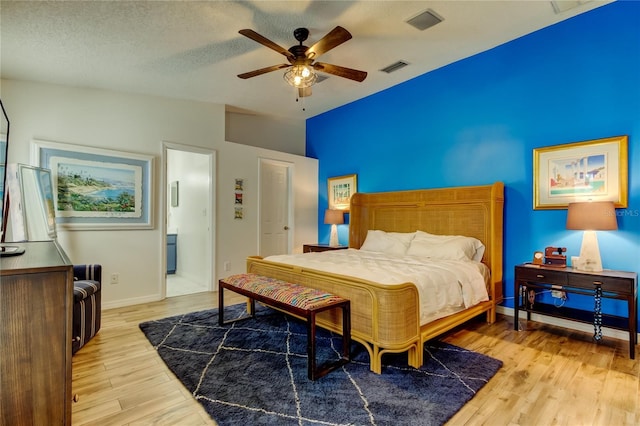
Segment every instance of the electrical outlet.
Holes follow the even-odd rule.
[[[562,299],[566,299],[566,294],[564,291],[558,290],[551,290],[551,293],[552,297]]]
[[[111,278],[110,280],[111,284],[118,284],[119,282],[119,274],[117,273],[113,273],[111,274]]]

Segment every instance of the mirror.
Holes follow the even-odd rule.
[[[53,188],[50,170],[48,169],[18,164],[21,191],[24,222],[26,230],[26,240],[31,241],[39,241],[52,240],[56,239],[55,214]]]
[[[10,123],[5,108],[0,98],[0,108],[2,111],[0,118],[0,221],[1,225],[0,230],[0,243],[4,243],[6,234],[8,215],[8,198],[6,189],[7,165],[7,160]],[[0,256],[12,256],[24,253],[24,248],[0,244]]]
[[[2,115],[0,118],[0,216],[1,220],[0,235],[0,242],[4,242],[6,225],[5,202],[5,194],[6,168],[8,147],[9,135],[9,120],[1,99],[0,100],[0,107],[2,111]]]
[[[55,213],[53,187],[50,170],[43,168],[21,164],[10,163],[7,167],[7,192],[9,196],[8,211],[10,227],[10,239],[15,242],[30,241],[48,241],[56,239]]]

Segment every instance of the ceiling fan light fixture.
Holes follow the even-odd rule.
[[[299,65],[294,65],[288,69],[283,76],[285,81],[292,86],[296,88],[304,88],[311,87],[316,81],[318,76],[313,68],[305,64],[297,64]]]
[[[239,78],[245,79],[254,77],[274,71],[288,68],[283,75],[284,80],[291,86],[295,88],[300,97],[311,96],[311,86],[322,81],[323,77],[318,75],[316,71],[333,75],[359,82],[363,82],[367,75],[367,72],[327,63],[319,62],[313,62],[315,58],[351,39],[352,35],[344,28],[337,26],[309,48],[302,43],[308,38],[309,30],[305,28],[297,28],[294,32],[294,36],[300,45],[291,46],[288,50],[250,29],[241,29],[239,33],[285,56],[291,64],[279,64],[244,73],[238,74]]]

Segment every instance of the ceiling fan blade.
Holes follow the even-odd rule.
[[[250,29],[243,29],[238,31],[239,33],[267,47],[277,52],[282,54],[288,58],[293,59],[295,58],[293,54],[286,49],[282,47],[277,44],[254,31]]]
[[[345,29],[343,27],[337,26],[307,50],[306,55],[309,58],[315,58],[345,42],[352,38],[352,35]]]
[[[301,97],[307,97],[312,95],[312,89],[311,87],[308,87],[304,88],[298,88],[298,96]]]
[[[367,72],[357,70],[340,66],[335,65],[326,63],[317,62],[313,64],[314,69],[319,71],[349,79],[361,82],[367,77]]]
[[[281,69],[283,69],[292,66],[289,64],[278,64],[280,65],[275,65],[255,70],[241,74],[238,75],[239,78],[246,79],[267,73]]]

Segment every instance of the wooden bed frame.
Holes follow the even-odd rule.
[[[378,193],[356,193],[351,198],[349,248],[361,248],[368,230],[375,229],[390,232],[412,232],[419,230],[435,234],[472,236],[481,240],[486,247],[482,261],[490,268],[491,274],[488,289],[490,300],[421,326],[417,288],[412,282],[390,287],[361,279],[268,261],[256,256],[247,258],[247,272],[268,276],[333,293],[351,300],[351,337],[365,346],[369,353],[372,372],[381,373],[383,353],[408,351],[409,364],[417,368],[423,364],[423,343],[485,312],[489,323],[494,323],[496,316],[496,305],[502,301],[502,267],[504,186],[500,181],[490,185]],[[318,315],[317,324],[338,333],[342,330],[341,313],[337,310]]]

